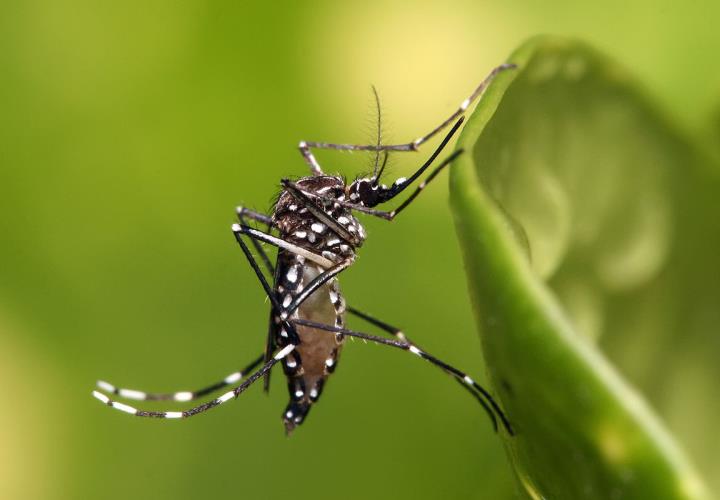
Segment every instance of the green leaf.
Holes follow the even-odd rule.
[[[523,489],[532,498],[653,498],[706,498],[705,486],[642,397],[625,381],[595,345],[607,329],[607,300],[633,294],[654,280],[666,267],[672,248],[675,219],[676,181],[694,160],[694,154],[621,68],[581,43],[542,36],[525,43],[509,60],[519,68],[500,74],[486,92],[466,126],[456,146],[466,151],[451,168],[451,200],[491,383],[514,428],[516,436],[503,435],[508,455]]]

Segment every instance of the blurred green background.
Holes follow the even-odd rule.
[[[487,72],[532,33],[547,32],[580,36],[621,61],[640,79],[680,126],[699,137],[712,138],[720,87],[719,3],[611,2],[585,6],[574,2],[368,2],[358,3],[122,2],[25,1],[0,5],[0,231],[0,382],[5,394],[0,423],[0,498],[366,498],[512,498],[513,480],[501,446],[476,403],[438,372],[399,352],[357,342],[347,346],[339,369],[308,421],[288,440],[279,419],[288,395],[279,376],[268,398],[256,387],[234,403],[187,422],[143,421],[101,407],[89,394],[97,377],[145,390],[189,389],[217,379],[245,364],[263,349],[268,306],[229,229],[237,203],[267,211],[282,176],[305,175],[306,167],[296,149],[298,140],[372,141],[374,118],[370,84],[378,87],[386,115],[385,141],[409,141],[446,116]],[[402,327],[428,350],[482,377],[483,369],[443,179],[394,224],[367,219],[369,239],[357,263],[341,280],[350,303]],[[318,154],[325,169],[353,176],[371,165],[365,155]],[[719,460],[706,452],[716,437],[685,439],[679,437],[708,478]],[[391,176],[406,175],[423,155],[392,159]]]

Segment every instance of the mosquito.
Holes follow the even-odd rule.
[[[427,185],[463,151],[458,149],[438,164],[395,209],[387,211],[374,208],[394,199],[415,182],[435,161],[461,126],[467,109],[484,91],[497,74],[515,66],[506,63],[493,69],[456,111],[427,134],[406,144],[382,145],[378,126],[378,141],[373,145],[340,144],[320,142],[300,142],[298,147],[310,170],[310,175],[295,180],[281,179],[282,190],[270,215],[241,207],[236,208],[238,223],[232,225],[232,232],[271,303],[269,326],[264,352],[242,369],[209,386],[197,390],[168,393],[153,393],[117,387],[105,381],[98,381],[93,396],[106,405],[135,416],[168,419],[187,418],[207,411],[237,397],[262,377],[266,392],[269,388],[271,369],[280,362],[286,376],[290,400],[282,416],[287,435],[305,420],[313,404],[319,400],[329,376],[335,371],[346,337],[352,337],[391,347],[414,354],[450,375],[479,402],[497,432],[499,419],[508,434],[514,434],[510,422],[490,393],[464,372],[423,350],[399,329],[366,313],[347,305],[338,283],[338,276],[353,264],[358,250],[366,239],[365,230],[355,214],[360,213],[392,221],[411,204]],[[325,174],[313,154],[312,149],[376,152],[373,174],[347,183],[341,176]],[[380,182],[390,152],[418,151],[418,147],[451,125],[450,130],[427,160],[408,178],[399,178],[389,187]],[[128,399],[145,401],[164,400],[187,403],[230,386],[235,386],[218,397],[184,411],[147,411],[113,400],[106,393]],[[345,314],[354,315],[386,333],[387,337],[351,330],[345,327]],[[278,248],[274,265],[265,250],[264,243]],[[249,225],[250,221],[265,226],[265,232]],[[382,163],[378,160],[382,151],[384,157]]]

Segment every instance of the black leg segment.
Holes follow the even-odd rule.
[[[302,319],[293,319],[293,323],[331,332],[362,339],[376,343],[390,346],[410,352],[447,372],[464,385],[473,389],[478,392],[478,400],[489,415],[495,429],[497,429],[495,414],[499,417],[508,433],[514,435],[512,428],[505,414],[489,393],[466,374],[450,365],[422,350],[415,345],[408,342],[402,342],[333,326]],[[479,397],[481,394],[484,400]]]

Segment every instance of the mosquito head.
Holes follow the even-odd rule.
[[[383,184],[378,184],[377,180],[374,176],[369,178],[360,178],[356,180],[348,186],[348,196],[351,202],[368,207],[374,207],[389,200],[401,191],[404,187],[406,180],[404,177],[399,179],[389,187]]]
[[[348,187],[348,194],[350,201],[367,207],[373,207],[380,203],[379,199],[379,190],[382,188],[377,184],[373,178],[360,178],[351,183]]]

